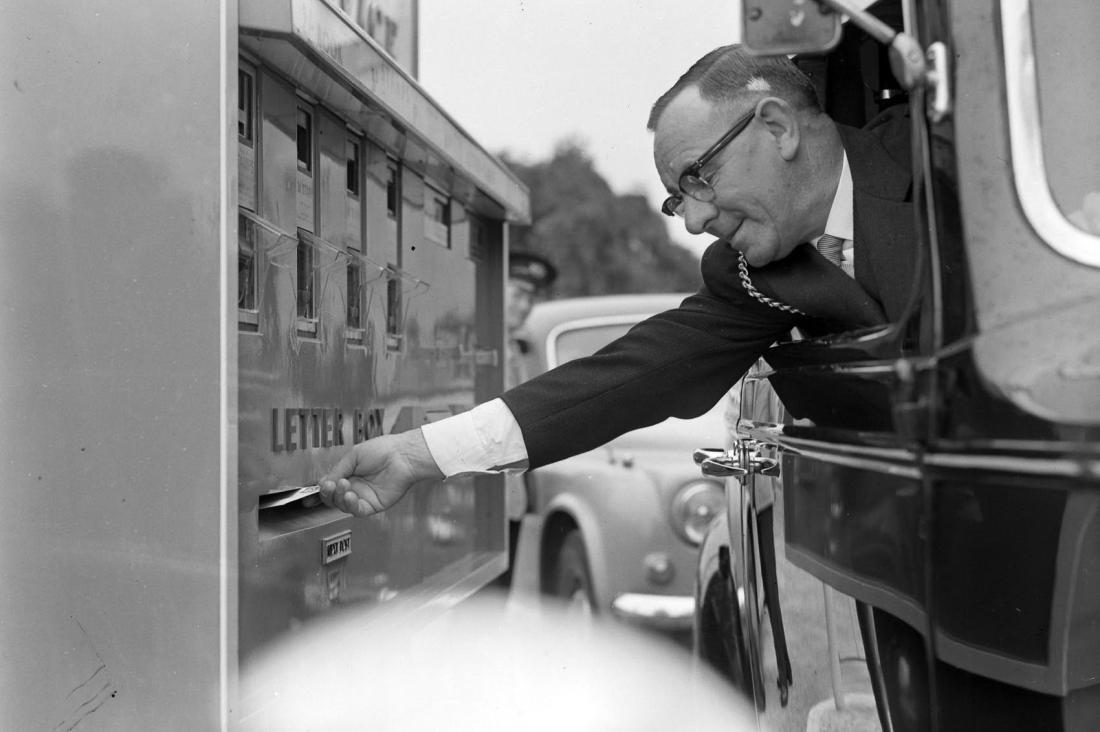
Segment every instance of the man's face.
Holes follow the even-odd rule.
[[[803,241],[799,225],[793,218],[791,204],[792,183],[790,164],[780,155],[776,139],[759,118],[754,118],[744,130],[703,167],[700,176],[708,181],[715,194],[712,201],[703,202],[685,195],[677,213],[683,217],[685,228],[692,234],[707,233],[726,241],[734,248],[742,252],[750,265],[761,266],[786,256]],[[680,194],[678,183],[681,174],[730,129],[731,123],[752,109],[748,105],[714,104],[701,98],[695,87],[690,87],[678,95],[663,112],[656,127],[654,142],[654,159],[660,178],[670,194]]]
[[[535,287],[532,283],[514,278],[509,278],[507,285],[506,320],[509,331],[513,331],[521,327],[526,320],[534,303]]]

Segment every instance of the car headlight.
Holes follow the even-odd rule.
[[[709,480],[696,480],[683,485],[676,493],[671,503],[670,518],[673,528],[682,539],[692,546],[698,546],[702,541],[710,523],[725,507],[725,494],[721,483]]]

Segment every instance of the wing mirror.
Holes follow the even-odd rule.
[[[945,76],[939,68],[929,71],[924,52],[916,40],[907,34],[898,32],[861,8],[871,3],[852,0],[742,0],[742,42],[750,52],[768,55],[803,53],[821,53],[833,49],[841,38],[841,14],[880,43],[889,47],[891,68],[896,78],[907,91],[923,85],[934,87]]]
[[[814,0],[742,0],[742,41],[745,47],[754,53],[770,55],[825,52],[834,48],[841,39],[841,17],[825,4],[820,4]]]

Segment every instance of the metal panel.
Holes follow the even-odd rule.
[[[980,376],[1022,411],[1043,421],[1096,426],[1100,382],[1096,365],[1099,346],[1094,325],[1100,306],[1097,302],[1097,238],[1072,227],[1052,203],[1041,164],[1042,150],[1033,64],[1041,61],[1031,44],[1028,3],[957,3],[950,8],[953,45],[968,52],[956,54],[956,112],[943,126],[946,145],[941,145],[942,175],[956,176],[976,321],[980,331],[972,350]],[[1005,71],[990,67],[989,59],[1001,59]],[[959,150],[960,163],[956,166],[951,151]],[[1079,93],[1074,79],[1063,84]],[[1000,38],[990,33],[991,27],[1002,31]]]
[[[503,221],[480,220],[482,229],[498,232],[481,262],[467,257],[471,222],[460,204],[453,205],[448,227],[453,235],[436,241],[426,235],[424,178],[401,158],[388,158],[367,131],[362,205],[367,234],[365,252],[347,249],[346,174],[346,121],[305,99],[320,96],[317,87],[293,87],[256,56],[260,91],[260,210],[252,222],[258,232],[257,322],[241,329],[239,344],[240,502],[240,642],[242,658],[312,617],[344,604],[384,602],[398,595],[419,596],[441,607],[478,588],[505,568],[503,498],[498,477],[420,486],[406,500],[384,514],[360,521],[308,501],[269,506],[288,487],[312,485],[351,444],[376,434],[403,431],[467,408],[500,388],[498,372],[494,383],[479,383],[478,347],[501,348],[502,312],[484,305],[482,290],[502,291]],[[362,264],[362,323],[354,341],[347,339],[347,266]],[[304,107],[312,113],[312,188],[304,190],[295,118]],[[304,325],[298,296],[311,280],[316,299],[308,330]],[[387,186],[391,171],[396,171],[396,218],[390,218]],[[302,218],[304,194],[315,203],[308,221]]]
[[[419,18],[419,0],[332,0],[333,4],[338,5],[356,25],[364,31],[387,53],[414,77],[418,76]]]
[[[331,511],[286,510],[259,521],[259,496],[283,484],[315,480],[344,445],[373,431],[405,429],[500,390],[500,366],[478,366],[477,348],[503,348],[504,208],[482,193],[467,195],[469,172],[437,176],[455,194],[499,215],[480,217],[475,238],[470,217],[453,217],[451,250],[424,239],[422,212],[405,200],[403,225],[386,219],[386,154],[394,139],[376,138],[365,155],[364,220],[388,222],[368,228],[363,262],[378,260],[373,291],[367,295],[365,342],[352,348],[344,342],[346,244],[334,198],[346,195],[337,146],[321,144],[315,183],[314,235],[297,237],[295,88],[255,59],[257,97],[266,113],[256,128],[254,211],[239,213],[256,251],[255,306],[239,313],[236,306],[238,151],[234,103],[238,66],[237,4],[137,9],[103,1],[74,5],[47,0],[10,11],[0,52],[12,82],[0,88],[4,166],[0,174],[0,331],[7,345],[0,363],[0,401],[7,413],[0,475],[7,489],[0,517],[0,648],[0,706],[6,727],[133,729],[225,729],[237,711],[237,655],[334,603],[403,593],[446,607],[505,569],[503,497],[497,480],[417,491],[402,509],[361,523]],[[299,246],[311,247],[317,286],[316,331],[303,336],[296,307]],[[394,345],[386,340],[389,282],[407,314]],[[342,132],[339,112],[317,103],[322,136]],[[417,169],[433,175],[432,153],[408,142]],[[476,263],[466,255],[474,238],[483,245]],[[415,298],[433,278],[437,297]],[[524,211],[527,195],[519,185],[510,189]]]
[[[425,166],[459,171],[467,187],[462,193],[471,204],[476,201],[475,187],[505,209],[510,220],[520,223],[529,222],[530,214],[526,188],[506,166],[484,150],[423,89],[342,12],[320,0],[244,0],[240,8],[241,45],[303,87],[313,90],[318,99],[382,142],[396,145],[391,151],[415,160],[402,147],[410,142],[425,149]]]
[[[5,729],[105,729],[217,729],[233,692],[235,634],[223,619],[235,612],[235,491],[226,489],[236,439],[226,373],[235,367],[235,316],[226,305],[234,249],[226,239],[235,215],[235,116],[227,103],[236,84],[236,2],[163,5],[43,0],[6,6],[0,58],[9,75],[0,89],[0,157],[0,334],[6,347],[0,361],[0,400],[5,412],[0,468],[5,503],[0,515],[0,648],[0,713]]]

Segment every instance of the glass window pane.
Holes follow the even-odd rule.
[[[297,250],[297,314],[300,318],[311,319],[315,318],[314,283],[314,248],[300,235]]]
[[[312,119],[309,112],[299,107],[298,112],[297,135],[297,156],[299,168],[308,172],[312,170]]]
[[[1033,3],[1032,22],[1035,47],[1043,150],[1049,186],[1058,206],[1077,226],[1100,235],[1100,125],[1096,121],[1100,115],[1100,73],[1082,73],[1083,69],[1100,69],[1100,43],[1096,42],[1095,35],[1100,26],[1100,4],[1094,0],[1063,0],[1050,3]]]
[[[243,141],[251,142],[253,138],[253,94],[252,87],[253,83],[251,75],[241,69],[238,74],[238,134]]]
[[[387,333],[396,336],[401,336],[401,284],[399,280],[395,279],[390,279],[387,284]]]
[[[348,194],[358,197],[360,189],[359,177],[360,161],[360,146],[354,141],[349,139],[346,144],[347,150],[347,178],[346,187]]]
[[[392,218],[396,218],[398,209],[398,169],[396,163],[390,162],[387,166],[387,213]]]
[[[357,261],[348,262],[347,275],[347,303],[346,324],[348,328],[362,329],[361,304],[362,300],[361,285],[361,263]]]
[[[256,230],[253,222],[246,217],[239,215],[238,222],[238,308],[249,310],[256,310],[256,265],[255,248]]]

